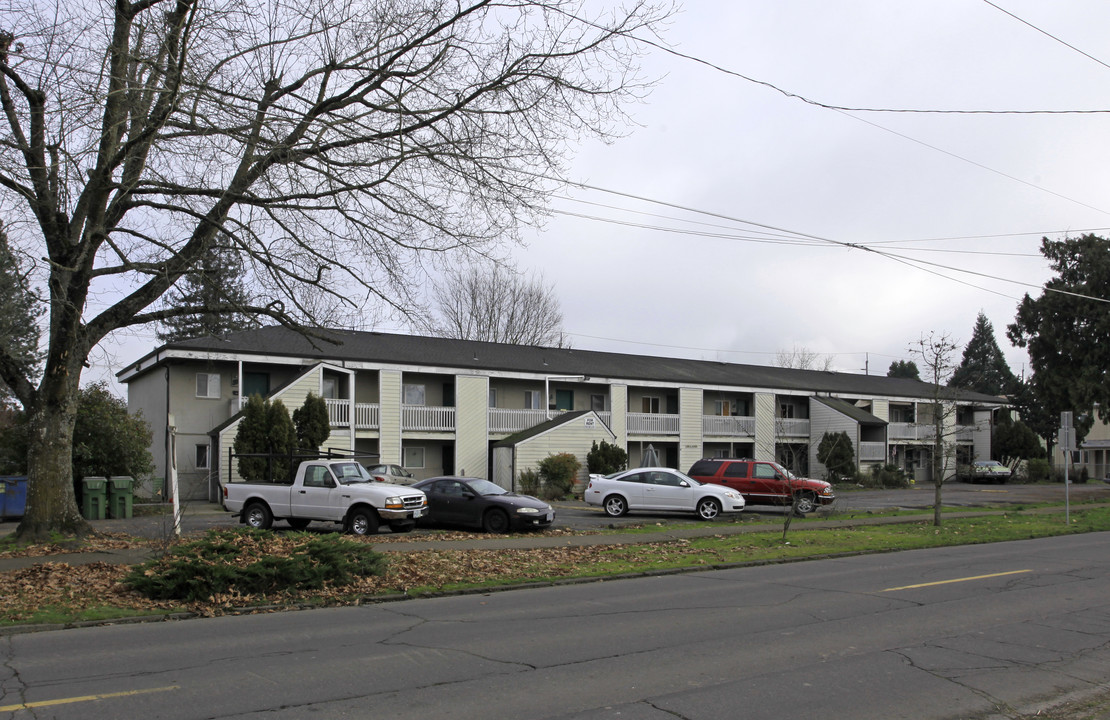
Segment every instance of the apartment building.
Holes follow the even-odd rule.
[[[219,482],[236,474],[228,455],[246,398],[253,394],[281,399],[291,413],[311,391],[327,399],[332,431],[327,445],[376,457],[375,462],[400,464],[421,478],[452,473],[489,478],[506,485],[524,467],[493,468],[494,445],[562,437],[584,461],[591,438],[609,439],[627,449],[633,467],[650,447],[665,465],[684,470],[702,457],[724,456],[775,459],[799,473],[822,478],[825,472],[815,455],[824,432],[848,432],[861,468],[890,461],[915,474],[928,467],[933,441],[935,387],[923,382],[887,377],[569,349],[523,346],[371,332],[321,330],[306,336],[278,325],[226,335],[164,344],[122,370],[117,377],[128,386],[128,409],[141,412],[152,428],[156,473],[168,476],[171,464],[177,469],[182,499],[215,499]],[[941,432],[961,462],[990,458],[991,425],[1003,398],[943,389],[948,415]],[[582,420],[586,431],[561,434],[526,432],[545,423],[557,424],[561,415]]]

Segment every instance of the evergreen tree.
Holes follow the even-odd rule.
[[[0,224],[0,342],[11,356],[19,373],[26,376],[35,374],[39,360],[38,346],[40,337],[40,331],[37,320],[42,311],[40,296],[32,287],[17,257],[12,251],[2,224]],[[0,405],[9,406],[11,397],[10,389],[0,381]]]
[[[138,477],[148,475],[155,469],[149,449],[152,435],[149,425],[142,416],[129,414],[124,400],[111,393],[105,383],[99,381],[80,390],[74,435],[73,458],[73,475],[75,479],[90,476],[127,476]]]
[[[830,482],[835,482],[843,478],[853,477],[856,473],[855,456],[851,440],[846,432],[825,432],[819,444],[817,454],[817,460],[826,466],[827,478]]]
[[[916,380],[920,380],[919,369],[914,361],[897,360],[891,363],[886,376],[896,378],[903,378]]]
[[[173,342],[197,337],[216,336],[253,327],[254,323],[248,315],[233,309],[245,307],[250,301],[243,284],[244,269],[241,257],[231,245],[215,245],[205,253],[195,270],[185,275],[177,287],[166,294],[166,307],[180,307],[192,309],[189,314],[171,317],[162,321],[163,329],[157,331],[158,339],[164,342]]]
[[[964,350],[962,359],[949,381],[950,386],[997,396],[1005,395],[1011,396],[1017,392],[1019,381],[1010,369],[1004,358],[995,338],[993,326],[981,311],[976,320],[971,339]]]
[[[330,435],[330,421],[326,401],[321,397],[313,393],[309,393],[302,407],[294,411],[292,418],[295,428],[298,448],[303,451],[317,452]]]
[[[1041,251],[1057,275],[1045,284],[1043,293],[1036,299],[1026,294],[1019,305],[1015,321],[1006,330],[1012,343],[1028,350],[1032,370],[1033,407],[1042,409],[1046,416],[1043,422],[1033,423],[1023,413],[1023,418],[1043,438],[1053,422],[1058,425],[1060,411],[1075,411],[1077,440],[1081,440],[1097,413],[1101,420],[1110,422],[1110,382],[1106,370],[1110,365],[1110,316],[1105,299],[1110,297],[1110,240],[1088,234],[1059,241],[1042,240]]]
[[[290,457],[296,448],[297,438],[292,419],[280,399],[269,401],[256,394],[249,397],[232,446],[236,454],[262,455],[259,457],[238,457],[238,468],[240,476],[247,480],[257,482],[287,482],[291,477]]]

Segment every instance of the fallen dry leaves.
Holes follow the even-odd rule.
[[[44,561],[28,568],[0,573],[0,583],[6,590],[0,598],[0,623],[27,622],[41,609],[60,608],[75,612],[101,608],[115,608],[143,614],[183,611],[209,616],[252,608],[258,611],[305,605],[358,604],[379,595],[443,589],[480,581],[522,582],[580,574],[583,567],[605,560],[621,559],[624,552],[611,546],[540,548],[501,550],[467,550],[441,549],[387,554],[389,566],[385,575],[365,577],[345,586],[330,586],[318,591],[301,592],[294,588],[277,596],[254,596],[230,594],[209,597],[207,602],[187,604],[149,599],[129,589],[121,581],[131,567],[127,565],[96,562],[79,566],[50,560],[48,556],[74,552],[74,546],[47,546],[26,547],[14,552],[2,552],[0,556],[44,557]],[[290,534],[274,533],[262,539],[244,539],[242,555],[245,561],[258,556],[289,554],[297,544]],[[153,548],[150,542],[120,534],[87,539],[81,550],[85,552],[108,549]],[[418,538],[422,541],[485,538],[489,536],[469,533],[447,532]],[[649,552],[667,556],[683,553],[685,542],[666,543]],[[375,544],[414,539],[400,536],[380,535],[364,540]],[[564,531],[547,531],[543,536],[571,534]],[[645,546],[638,546],[638,554],[645,551]]]

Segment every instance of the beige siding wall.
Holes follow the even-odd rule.
[[[614,384],[610,386],[611,409],[610,428],[615,436],[615,443],[627,451],[627,428],[628,386],[623,384]]]
[[[535,392],[538,402],[538,410],[543,408],[543,380],[501,379],[490,379],[490,387],[496,391],[496,407],[507,409],[525,409],[525,400],[526,392]]]
[[[872,414],[882,420],[889,422],[889,401],[877,399],[873,401],[871,410]]]
[[[755,393],[755,430],[754,459],[768,461],[775,461],[775,429],[776,401],[774,393]]]
[[[817,460],[817,452],[824,433],[846,432],[851,442],[857,468],[859,464],[859,430],[858,423],[851,418],[821,403],[815,399],[810,399],[810,424],[809,462],[810,476],[825,479],[828,473],[826,467]]]
[[[602,441],[613,442],[614,437],[596,415],[591,413],[559,426],[541,435],[525,440],[517,446],[516,459],[516,474],[528,468],[537,469],[540,461],[552,454],[567,452],[574,454],[581,464],[576,484],[581,486],[588,480],[587,457],[594,441]],[[587,424],[588,419],[593,421],[592,426]]]
[[[461,474],[464,469],[468,477],[489,478],[488,459],[489,452],[488,431],[488,401],[489,379],[485,376],[460,375],[456,377],[456,409],[455,464]]]
[[[127,388],[129,414],[134,415],[141,413],[151,430],[152,436],[150,449],[154,466],[153,476],[163,478],[167,476],[166,458],[167,438],[167,382],[165,369],[158,369],[132,381]]]
[[[401,401],[402,373],[396,370],[383,370],[379,372],[380,384],[380,428],[379,441],[380,463],[388,463],[401,464],[403,460],[401,450]]]
[[[974,416],[973,455],[972,460],[986,460],[991,459],[991,421],[992,413],[989,411],[975,411]]]
[[[703,406],[703,391],[699,388],[681,388],[679,394],[680,423],[679,452],[678,464],[680,469],[687,469],[703,456],[703,428],[702,424]]]

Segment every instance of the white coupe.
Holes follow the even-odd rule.
[[[583,496],[587,504],[601,506],[611,517],[619,517],[631,510],[681,511],[694,512],[702,520],[713,520],[723,513],[741,512],[745,506],[745,501],[739,492],[718,484],[703,484],[671,468],[648,467],[622,471],[603,477],[592,476]]]

